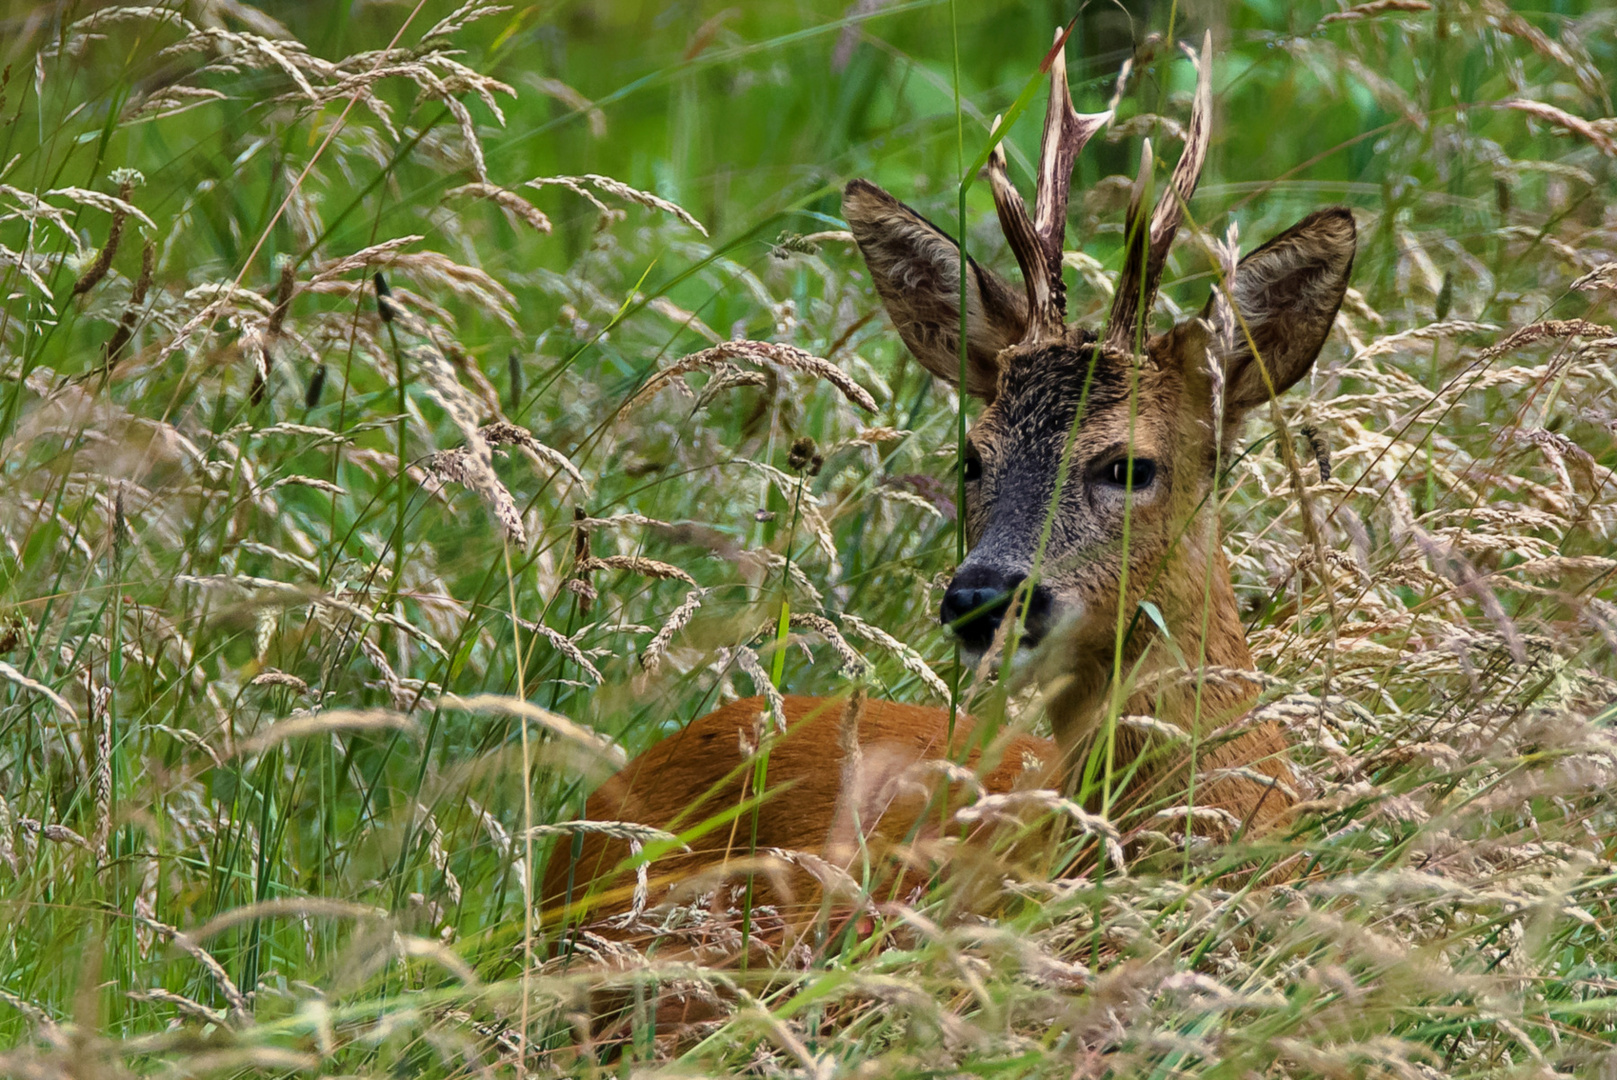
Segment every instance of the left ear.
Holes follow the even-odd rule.
[[[1236,311],[1234,347],[1223,356],[1226,408],[1236,416],[1279,395],[1306,375],[1324,344],[1344,297],[1355,253],[1356,229],[1350,210],[1337,207],[1313,213],[1243,258],[1228,289]],[[1213,310],[1210,300],[1204,318]]]
[[[960,269],[958,248],[951,237],[873,183],[857,179],[847,183],[842,210],[891,319],[908,349],[931,373],[949,383],[958,382],[960,373],[959,324]],[[997,392],[999,352],[1024,336],[1028,318],[1026,295],[968,257],[966,391],[990,403]]]

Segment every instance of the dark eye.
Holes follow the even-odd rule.
[[[962,464],[963,478],[968,482],[976,481],[981,478],[983,470],[983,464],[980,456],[976,450],[968,444]]]
[[[1129,459],[1123,458],[1113,462],[1103,470],[1103,478],[1113,485],[1139,490],[1149,486],[1154,480],[1156,469],[1155,463],[1147,459]]]

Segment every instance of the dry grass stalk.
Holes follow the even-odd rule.
[[[695,217],[678,205],[647,192],[636,189],[612,178],[595,174],[586,174],[578,177],[564,176],[534,178],[525,183],[531,187],[560,186],[585,198],[610,219],[614,212],[586,189],[586,183],[608,194],[629,202],[669,214],[694,229],[705,239],[708,235],[707,230]]]
[[[41,1035],[49,1037],[54,1035],[57,1025],[47,1012],[31,1002],[7,990],[0,989],[0,1000],[17,1010],[33,1024]]]
[[[463,897],[463,890],[460,881],[452,871],[447,850],[444,845],[444,835],[435,815],[424,805],[418,802],[415,806],[419,824],[427,838],[427,847],[429,860],[442,877],[445,895],[450,906],[459,906]]]
[[[433,42],[441,38],[453,37],[475,21],[511,10],[511,6],[487,2],[489,0],[464,0],[461,4],[422,34],[423,43]]]
[[[433,470],[472,488],[490,509],[510,540],[520,546],[527,546],[526,531],[514,499],[493,470],[491,447],[477,422],[475,405],[456,377],[453,368],[435,343],[410,349],[408,354],[424,377],[428,391],[447,412],[464,437],[466,446],[432,459]]]
[[[1320,19],[1320,25],[1327,25],[1334,22],[1357,21],[1390,12],[1409,13],[1431,10],[1432,4],[1426,0],[1371,0],[1371,2],[1357,5],[1342,11],[1328,13]]]
[[[832,621],[821,615],[809,612],[792,612],[789,618],[790,627],[811,630],[821,635],[837,654],[844,676],[856,681],[863,679],[869,674],[869,664],[845,639]],[[760,632],[769,633],[773,631],[773,626],[769,626]]]
[[[675,834],[634,822],[581,819],[533,826],[523,834],[533,839],[541,839],[592,833],[642,844],[649,843],[668,843],[679,849],[689,849]]]
[[[294,40],[276,40],[251,33],[232,31],[219,27],[206,26],[192,28],[181,41],[161,51],[158,58],[167,59],[198,51],[229,58],[230,64],[264,68],[278,68],[294,83],[302,97],[318,101],[318,96],[306,73],[329,76],[333,69],[329,64],[311,57],[301,43]]]
[[[670,321],[695,333],[714,344],[722,342],[725,338],[706,323],[693,312],[681,308],[666,297],[659,296],[647,300],[646,306]]]
[[[1513,331],[1496,343],[1479,353],[1479,359],[1490,360],[1540,340],[1581,336],[1591,338],[1610,338],[1614,332],[1610,327],[1580,319],[1565,320],[1547,320],[1533,323]]]
[[[497,421],[481,428],[480,433],[489,446],[513,445],[531,454],[535,458],[566,473],[581,487],[588,487],[585,476],[566,455],[539,441],[526,429],[506,421]],[[429,467],[437,469],[435,462],[447,464],[454,455],[465,455],[466,447],[438,453],[429,463]],[[446,464],[447,468],[455,469],[457,475],[449,478],[457,480],[465,465]]]
[[[271,725],[250,738],[241,742],[223,755],[227,759],[253,755],[290,739],[335,732],[359,732],[392,731],[414,734],[417,725],[411,719],[398,713],[381,709],[340,709],[311,713],[301,713]]]
[[[657,671],[667,650],[673,639],[687,624],[700,607],[704,592],[699,588],[693,588],[669,615],[640,655],[640,665],[647,672]]]
[[[9,265],[18,270],[34,287],[43,296],[48,297],[51,293],[50,287],[34,263],[42,260],[30,253],[17,252],[0,243],[0,265]]]
[[[889,484],[883,484],[877,488],[876,493],[883,501],[902,504],[921,511],[931,517],[941,520],[945,518],[944,510],[938,506],[935,500],[911,491],[905,490]]]
[[[126,996],[135,1001],[154,1002],[171,1005],[182,1015],[205,1025],[225,1026],[228,1021],[228,1014],[224,1011],[211,1008],[177,993],[159,987],[126,991]]]
[[[445,694],[439,700],[440,707],[475,712],[487,712],[514,717],[541,728],[550,734],[580,747],[615,767],[626,762],[624,751],[612,740],[560,715],[517,698],[486,694],[465,698],[452,694]]]
[[[531,623],[524,620],[521,625],[539,637],[543,638],[555,649],[580,669],[594,684],[599,685],[605,682],[604,676],[573,640],[560,632],[542,623]]]
[[[65,211],[45,201],[33,192],[24,190],[8,184],[0,183],[0,195],[12,201],[6,208],[5,219],[15,216],[26,220],[50,225],[68,242],[72,244],[76,255],[82,255],[86,247],[71,224]]]
[[[590,530],[601,528],[632,527],[646,527],[664,529],[674,529],[678,527],[672,523],[633,512],[601,517],[584,517],[576,519],[571,525]]]
[[[885,631],[846,611],[841,617],[843,625],[852,633],[875,643],[893,653],[898,659],[904,670],[915,676],[934,694],[945,701],[951,697],[949,687],[917,651]]]
[[[264,487],[255,489],[267,494],[286,486],[294,486],[307,488],[338,496],[347,494],[346,489],[323,478],[300,475],[291,475],[283,477]],[[263,378],[262,370],[258,377]]]
[[[196,943],[204,942],[232,927],[262,919],[324,917],[350,919],[383,919],[389,916],[385,909],[333,899],[311,896],[307,897],[290,897],[254,902],[230,909],[200,926],[186,932],[188,939]]]
[[[469,987],[479,986],[480,981],[470,965],[453,951],[442,943],[413,935],[395,934],[391,943],[401,959],[424,959],[432,961],[452,974],[463,984]]]
[[[55,843],[69,844],[94,854],[95,849],[91,842],[73,829],[57,823],[45,823],[30,817],[20,817],[18,824],[28,833],[36,833],[40,836]]]
[[[264,671],[257,675],[250,681],[249,686],[280,686],[289,688],[304,694],[309,693],[310,688],[304,680],[288,673],[273,669]]]
[[[764,669],[756,652],[744,645],[730,650],[730,657],[753,684],[755,693],[764,697],[769,705],[768,711],[760,714],[759,723],[753,734],[754,746],[761,745],[766,737],[762,721],[766,718],[771,721],[774,733],[783,735],[787,729],[784,699]]]
[[[136,915],[135,919],[155,932],[159,938],[172,943],[203,966],[208,972],[229,1004],[232,1022],[238,1026],[250,1021],[251,1010],[247,1000],[223,966],[208,952],[189,936],[174,927],[151,918]]]
[[[95,742],[94,772],[92,785],[94,797],[94,827],[91,838],[91,847],[101,862],[106,860],[111,827],[113,786],[112,767],[112,723],[111,708],[112,688],[95,683],[89,669],[82,671],[90,724],[94,732]]]
[[[403,249],[424,239],[421,234],[411,234],[373,244],[349,255],[318,263],[310,267],[306,287],[312,288],[357,272],[370,273],[379,268],[391,268]]]
[[[7,662],[0,661],[0,678],[19,687],[41,695],[59,710],[68,721],[76,723],[78,719],[76,711],[62,696],[42,683],[23,674]]]
[[[1518,98],[1497,102],[1496,108],[1520,111],[1555,125],[1588,141],[1608,157],[1617,158],[1617,141],[1584,118],[1573,115],[1555,106],[1539,101]]]
[[[75,187],[64,187],[45,191],[45,197],[62,197],[79,204],[104,211],[115,216],[133,217],[149,229],[157,231],[157,225],[150,217],[121,195],[114,196],[92,190]],[[138,186],[141,177],[138,172],[128,178],[131,187]],[[122,182],[118,174],[114,174],[115,182]]]
[[[157,89],[133,102],[125,109],[120,122],[126,124],[147,120],[158,120],[177,116],[198,107],[218,102],[229,100],[229,96],[215,89],[180,85],[173,85]]]
[[[581,820],[536,826],[526,831],[526,835],[534,839],[557,836],[570,836],[582,833],[594,833],[624,840],[628,845],[630,859],[639,859],[647,842],[667,843],[683,850],[689,850],[675,835],[647,826],[629,822]],[[635,881],[630,906],[624,913],[606,920],[605,926],[630,927],[639,923],[649,903],[649,863],[641,861],[635,866]]]
[[[806,599],[812,607],[819,608],[824,606],[824,596],[802,568],[799,560],[787,560],[783,554],[767,548],[754,548],[741,553],[740,558],[744,575],[755,581],[767,570],[785,570],[788,582]]]
[[[548,234],[552,228],[550,221],[544,213],[514,192],[491,184],[479,182],[457,187],[445,192],[445,199],[466,196],[480,198],[494,202],[516,219],[524,222],[541,234]]]
[[[586,117],[592,137],[596,139],[606,138],[607,126],[605,113],[592,101],[570,86],[560,80],[534,74],[527,77],[526,84],[561,102],[569,108]]]
[[[1595,291],[1601,289],[1617,289],[1617,262],[1609,262],[1601,265],[1591,272],[1580,277],[1572,282],[1570,287],[1575,290],[1586,291]]]
[[[1368,359],[1398,352],[1412,342],[1427,341],[1473,333],[1498,332],[1500,327],[1492,324],[1459,320],[1446,320],[1432,323],[1382,337],[1355,353],[1350,363],[1356,365]]]
[[[1533,51],[1570,70],[1583,93],[1597,98],[1604,97],[1605,81],[1599,68],[1589,61],[1587,52],[1577,42],[1577,38],[1569,34],[1566,40],[1573,45],[1582,56],[1575,56],[1572,49],[1550,37],[1502,0],[1482,0],[1482,10],[1486,13],[1487,21],[1503,32],[1527,42]]]
[[[582,564],[581,570],[586,573],[604,570],[611,571],[622,571],[663,580],[680,580],[693,587],[697,584],[690,574],[675,565],[641,556],[620,555],[616,556],[592,557]]]
[[[14,822],[10,805],[2,795],[0,795],[0,863],[4,863],[15,877],[19,868],[13,841]]]
[[[1038,789],[983,795],[970,805],[954,811],[954,818],[964,824],[992,823],[1017,820],[1028,810],[1064,816],[1081,831],[1096,838],[1103,843],[1116,873],[1127,876],[1127,867],[1118,829],[1103,817],[1089,812],[1073,801],[1052,790]]]
[[[753,341],[728,341],[688,356],[658,371],[641,388],[619,411],[620,418],[634,406],[680,375],[691,371],[715,368],[729,361],[740,360],[792,370],[822,378],[831,383],[851,401],[870,412],[877,412],[877,404],[868,392],[832,362],[791,345]]]

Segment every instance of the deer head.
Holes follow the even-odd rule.
[[[1014,596],[1025,609],[1025,644],[1037,643],[1059,625],[1058,659],[1070,672],[1104,666],[1081,684],[1110,676],[1120,605],[1127,616],[1149,597],[1164,617],[1173,649],[1192,661],[1251,667],[1208,498],[1217,462],[1248,412],[1303,378],[1325,341],[1344,294],[1355,250],[1355,223],[1345,207],[1316,212],[1251,253],[1216,287],[1205,311],[1164,333],[1150,334],[1148,321],[1169,249],[1199,177],[1207,146],[1211,95],[1209,37],[1198,59],[1198,88],[1182,155],[1162,200],[1148,208],[1153,156],[1147,141],[1126,224],[1127,254],[1107,323],[1100,334],[1067,323],[1062,256],[1071,168],[1078,151],[1111,114],[1079,115],[1071,104],[1058,33],[1033,214],[1029,215],[996,150],[987,169],[1000,222],[1023,277],[1022,291],[968,259],[964,390],[985,403],[964,451],[966,532],[971,549],[944,596],[942,615],[973,653],[988,649]],[[960,381],[960,250],[946,233],[872,183],[857,179],[845,187],[843,210],[886,308],[908,349],[935,377]],[[1129,620],[1137,627],[1124,649],[1134,659],[1157,633],[1151,620]]]

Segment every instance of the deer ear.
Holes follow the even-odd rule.
[[[959,307],[960,285],[959,250],[954,240],[916,212],[867,180],[852,180],[843,193],[843,212],[887,310],[906,347],[932,374],[953,384],[959,380]],[[1027,322],[1027,301],[1022,292],[968,258],[967,291],[967,351],[966,392],[991,402],[997,389],[999,351],[1022,338]]]
[[[1356,247],[1355,223],[1349,210],[1338,206],[1312,214],[1248,255],[1239,263],[1229,292],[1236,311],[1233,347],[1224,356],[1226,407],[1239,413],[1263,403],[1288,389],[1308,372],[1323,345],[1345,295]]]

